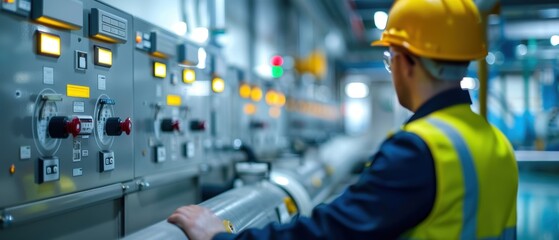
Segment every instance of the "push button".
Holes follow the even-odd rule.
[[[47,174],[51,174],[52,172],[52,168],[50,167],[46,167],[46,172]]]
[[[52,172],[55,173],[59,172],[58,171],[58,167],[57,166],[53,166],[52,168]]]

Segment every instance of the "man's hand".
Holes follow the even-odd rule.
[[[190,240],[210,240],[218,233],[226,231],[222,221],[213,213],[209,209],[196,205],[190,205],[178,208],[167,220],[172,223],[178,226],[183,230]]]

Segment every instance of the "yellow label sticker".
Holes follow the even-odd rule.
[[[172,106],[180,106],[181,104],[181,97],[177,95],[167,95],[167,105]]]
[[[85,98],[89,98],[90,96],[90,88],[86,86],[73,85],[69,84],[67,86],[67,96],[70,97]]]

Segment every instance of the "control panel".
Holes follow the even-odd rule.
[[[133,90],[133,72],[132,61],[134,45],[131,26],[132,16],[97,1],[32,0],[14,0],[1,2],[0,25],[3,36],[9,37],[10,41],[0,41],[2,69],[1,73],[3,94],[0,94],[0,100],[4,106],[0,129],[4,136],[0,140],[4,151],[0,164],[0,188],[4,189],[0,202],[0,209],[21,204],[65,195],[133,179],[133,136],[132,128]],[[112,27],[107,32],[106,25]]]
[[[201,149],[207,134],[206,123],[209,119],[208,115],[209,103],[209,88],[203,83],[209,79],[204,77],[203,71],[199,69],[195,65],[198,61],[198,47],[192,43],[184,42],[180,37],[139,19],[134,19],[134,93],[136,97],[134,104],[134,117],[138,123],[134,126],[135,136],[135,167],[136,177],[142,177],[180,168],[197,168],[199,163],[203,158],[204,153]]]

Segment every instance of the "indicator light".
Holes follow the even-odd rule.
[[[191,69],[184,69],[183,72],[183,82],[189,84],[194,83],[196,79],[196,75],[195,70]]]
[[[244,105],[243,110],[246,115],[254,115],[256,113],[257,109],[257,108],[254,104],[250,103],[248,103]]]
[[[166,64],[159,62],[154,62],[153,69],[153,73],[154,77],[161,78],[165,78],[166,76]]]
[[[97,46],[94,46],[94,64],[97,65],[107,67],[111,67],[112,65],[112,51],[109,49]]]
[[[262,99],[262,95],[263,95],[262,91],[258,86],[254,86],[251,90],[251,99],[256,102],[260,101]]]
[[[220,93],[224,91],[225,87],[225,83],[223,79],[218,77],[215,77],[212,81],[212,90],[217,93]]]
[[[37,31],[37,46],[38,54],[54,57],[59,57],[61,54],[61,41],[59,36],[52,34],[39,31]]]
[[[243,83],[239,88],[239,96],[246,99],[250,97],[251,95],[251,88],[249,84]]]

